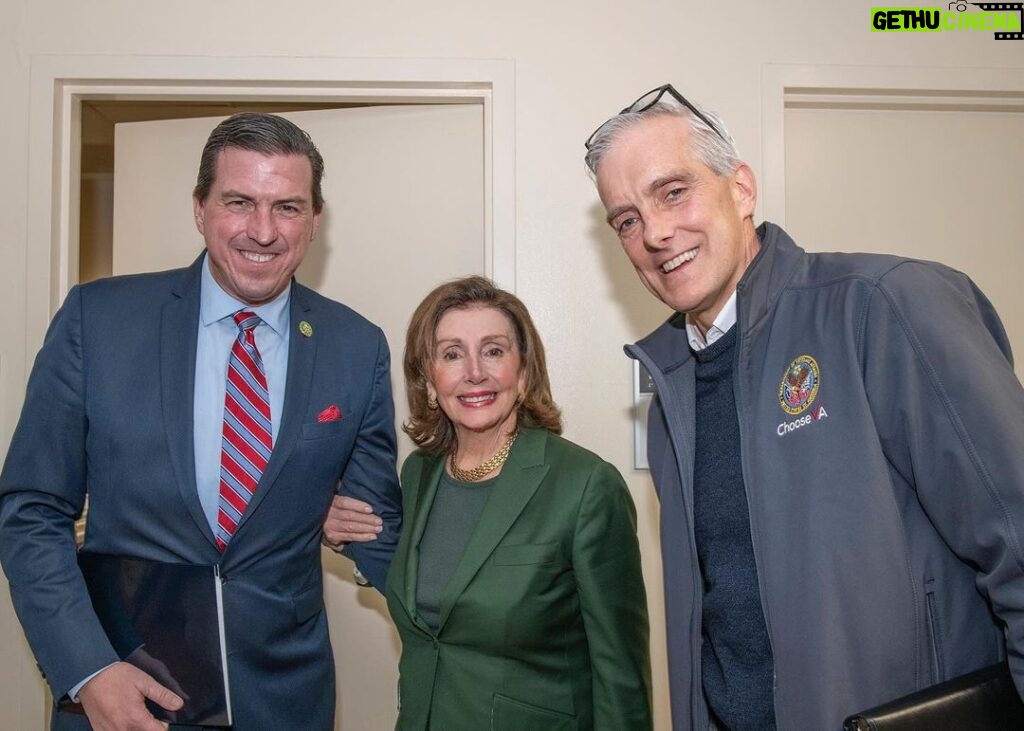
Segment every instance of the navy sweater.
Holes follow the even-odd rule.
[[[716,723],[732,731],[759,731],[775,728],[773,701],[773,667],[772,656],[760,598],[751,537],[748,507],[740,459],[739,430],[733,386],[733,365],[735,358],[736,326],[704,350],[696,351],[696,425],[694,480],[695,537],[704,585],[702,670],[704,695],[716,718]]]

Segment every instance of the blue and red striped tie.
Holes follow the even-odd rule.
[[[234,533],[256,488],[269,459],[272,447],[271,418],[268,389],[262,359],[255,342],[253,330],[262,320],[250,311],[238,311],[233,317],[239,329],[239,334],[232,346],[227,371],[219,493],[219,506],[215,539],[219,550],[223,552]]]

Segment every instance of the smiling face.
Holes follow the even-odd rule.
[[[460,446],[475,441],[499,440],[512,431],[516,424],[517,397],[525,386],[525,374],[512,322],[504,313],[491,307],[477,305],[447,311],[440,319],[435,335],[436,346],[430,363],[427,391],[454,425]]]
[[[689,125],[677,115],[653,115],[622,131],[599,163],[596,173],[598,191],[607,212],[608,222],[616,232],[625,251],[647,289],[673,309],[687,314],[705,333],[728,300],[759,246],[752,220],[756,198],[756,184],[749,168],[741,163],[730,175],[718,176],[691,151]]]
[[[193,199],[196,224],[205,239],[213,277],[228,294],[245,304],[258,305],[273,299],[289,285],[292,276],[302,261],[319,227],[320,215],[312,210],[312,173],[309,159],[299,155],[269,155],[229,146],[219,153],[214,181],[205,200]]]

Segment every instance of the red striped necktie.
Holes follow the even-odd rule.
[[[242,310],[232,316],[240,331],[232,347],[227,370],[219,493],[219,506],[215,539],[219,550],[223,552],[234,533],[256,488],[269,459],[272,447],[271,418],[268,389],[262,359],[254,339],[254,329],[262,321],[254,313]]]

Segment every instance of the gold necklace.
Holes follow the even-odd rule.
[[[511,449],[518,435],[518,427],[502,448],[493,456],[485,462],[475,468],[467,470],[461,469],[456,465],[454,452],[450,457],[450,470],[453,477],[464,482],[474,482],[480,480],[500,467],[507,461]]]

